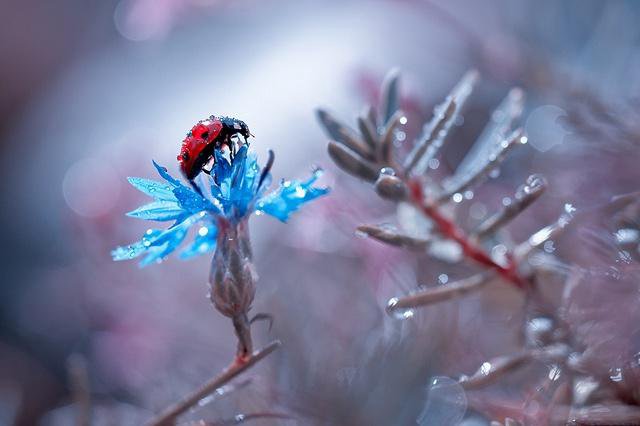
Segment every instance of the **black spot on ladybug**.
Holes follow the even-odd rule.
[[[203,139],[207,139],[208,137],[209,133],[210,132],[206,131],[204,132],[203,132],[201,136],[202,138]]]
[[[188,161],[189,159],[189,154],[187,152],[183,152],[185,153],[182,153],[182,158],[184,161]]]

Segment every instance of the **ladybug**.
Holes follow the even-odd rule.
[[[193,181],[198,174],[203,171],[208,174],[210,172],[204,168],[211,159],[216,149],[222,149],[226,146],[229,150],[231,159],[235,156],[238,141],[236,135],[243,136],[245,145],[249,136],[253,136],[250,132],[248,126],[242,121],[234,118],[221,116],[219,117],[211,115],[208,119],[202,120],[195,124],[182,142],[181,150],[177,158],[182,172],[189,181]]]

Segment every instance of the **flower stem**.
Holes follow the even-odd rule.
[[[234,329],[238,340],[237,359],[244,360],[251,356],[253,349],[252,339],[251,334],[250,323],[246,312],[232,318]]]
[[[175,424],[177,417],[184,413],[199,402],[203,398],[210,394],[230,381],[260,361],[281,346],[281,342],[277,340],[272,342],[260,350],[255,352],[245,359],[236,358],[233,363],[229,366],[219,375],[211,379],[177,403],[169,407],[147,423],[147,426],[171,426]]]

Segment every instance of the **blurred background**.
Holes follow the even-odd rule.
[[[639,190],[640,3],[632,1],[566,1],[350,0],[346,1],[228,0],[4,0],[0,6],[0,112],[2,260],[0,291],[0,424],[70,424],[71,414],[67,359],[77,353],[86,361],[95,407],[110,424],[138,424],[225,366],[234,353],[235,341],[230,325],[206,300],[209,258],[183,262],[175,258],[141,270],[136,263],[112,263],[109,253],[113,247],[136,240],[149,225],[123,215],[147,200],[127,184],[126,176],[155,177],[152,158],[177,173],[175,157],[185,134],[198,119],[218,113],[246,120],[256,137],[253,145],[263,159],[268,147],[276,150],[275,177],[303,177],[316,164],[328,170],[322,181],[335,191],[283,224],[266,217],[253,218],[252,229],[260,281],[254,311],[275,314],[272,331],[256,327],[258,345],[278,336],[285,348],[255,370],[249,385],[223,401],[207,404],[191,417],[217,419],[276,406],[301,418],[292,424],[379,424],[414,424],[424,407],[428,377],[472,370],[484,359],[517,347],[509,324],[517,313],[511,305],[496,306],[482,296],[466,302],[462,318],[460,305],[447,304],[419,314],[411,323],[388,324],[381,308],[388,297],[415,287],[417,282],[434,282],[444,268],[353,236],[359,222],[394,221],[395,213],[361,184],[335,170],[325,152],[326,140],[313,114],[316,106],[328,107],[343,118],[354,118],[365,103],[377,100],[380,80],[393,66],[402,69],[403,108],[409,119],[405,133],[410,138],[466,70],[476,68],[483,78],[443,159],[446,168],[454,168],[510,87],[521,86],[528,95],[524,125],[531,143],[507,163],[485,198],[489,208],[533,171],[544,174],[551,184],[543,206],[514,228],[515,239],[553,220],[560,205],[569,201],[580,207],[595,205],[618,193]]]

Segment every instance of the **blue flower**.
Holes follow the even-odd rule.
[[[215,163],[208,177],[202,172],[195,181],[196,190],[186,185],[169,174],[167,169],[153,162],[156,169],[165,182],[133,177],[128,179],[133,186],[153,198],[152,202],[130,212],[127,216],[156,221],[175,221],[168,229],[149,229],[140,241],[112,250],[112,258],[117,261],[131,259],[146,254],[140,265],[145,266],[153,262],[158,262],[174,251],[184,242],[190,229],[197,225],[194,240],[180,253],[180,258],[185,259],[215,250],[218,231],[217,223],[221,220],[236,223],[246,219],[254,212],[268,214],[284,222],[302,205],[327,193],[330,189],[313,186],[322,171],[317,169],[307,181],[283,181],[274,192],[265,194],[271,180],[269,171],[260,169],[255,154],[245,145],[240,148],[231,162],[218,151],[214,151]]]

